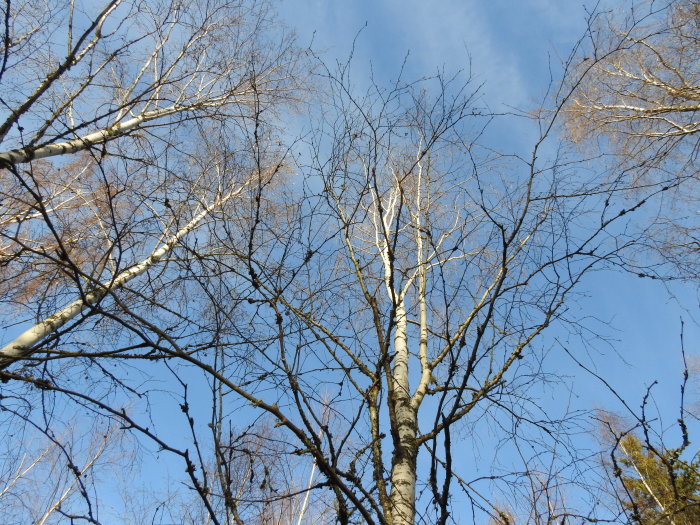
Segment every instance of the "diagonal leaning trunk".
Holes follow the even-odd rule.
[[[137,264],[121,272],[110,280],[99,284],[95,289],[79,298],[52,315],[28,329],[0,350],[0,370],[4,369],[16,361],[30,357],[39,349],[35,348],[45,339],[65,325],[89,307],[96,304],[108,294],[120,288],[155,265],[171,252],[183,236],[195,229],[212,210],[221,206],[227,201],[240,192],[239,188],[238,190],[216,200],[198,213],[189,223],[179,230],[146,258]]]
[[[68,141],[48,144],[37,148],[22,148],[0,153],[0,167],[5,167],[14,164],[26,163],[32,160],[64,155],[86,150],[96,145],[102,144],[123,136],[137,129],[146,123],[168,116],[184,112],[188,108],[184,107],[171,106],[166,108],[148,111],[122,122],[118,122],[108,127]]]
[[[394,448],[392,460],[390,498],[392,510],[391,525],[413,525],[415,512],[416,469],[417,449],[417,408],[413,406],[409,389],[408,364],[409,355],[407,340],[407,324],[405,304],[402,298],[397,306],[396,315],[396,329],[394,341],[395,353],[392,377],[393,382],[394,424]]]

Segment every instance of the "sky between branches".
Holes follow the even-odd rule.
[[[585,30],[587,16],[597,5],[599,10],[624,7],[627,3],[559,0],[380,0],[335,1],[331,0],[283,0],[279,7],[281,20],[296,31],[300,46],[309,46],[327,62],[344,61],[353,53],[353,81],[359,84],[374,77],[379,84],[393,81],[405,61],[404,79],[413,79],[443,71],[450,74],[471,72],[473,80],[482,86],[480,104],[494,112],[532,111],[541,105],[550,82],[556,83],[560,78],[561,65]],[[553,334],[551,345],[558,338],[576,355],[612,383],[633,407],[637,407],[647,387],[656,380],[655,399],[670,426],[677,417],[682,364],[680,348],[681,318],[684,322],[685,351],[691,355],[700,353],[700,299],[695,285],[684,283],[665,284],[618,273],[607,272],[590,275],[584,285],[589,295],[573,307],[580,308],[579,317],[589,317],[588,328],[612,341],[611,345],[592,341],[593,348],[587,348],[573,340],[567,346],[564,334]],[[571,360],[558,351],[551,353],[550,371],[572,375],[575,388],[574,405],[586,409],[600,407],[618,412],[622,409],[597,380],[581,372]],[[490,130],[491,137],[496,136],[502,151],[527,153],[536,132],[525,119],[508,119],[507,124],[495,123]]]

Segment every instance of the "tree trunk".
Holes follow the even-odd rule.
[[[143,112],[137,116],[122,122],[116,123],[104,129],[93,132],[78,138],[63,142],[48,144],[38,148],[22,148],[0,153],[0,167],[15,164],[25,163],[33,160],[62,155],[66,155],[86,150],[93,146],[101,144],[123,136],[137,129],[142,125],[148,122],[171,115],[183,112],[188,108],[172,106],[167,108]]]
[[[240,188],[224,196],[219,198],[196,214],[194,218],[144,260],[125,270],[106,282],[100,284],[91,291],[25,331],[4,347],[0,349],[0,370],[19,360],[30,357],[36,352],[36,346],[49,336],[55,333],[89,307],[96,304],[108,294],[118,289],[136,277],[144,273],[167,256],[184,236],[195,229],[212,210],[222,205],[241,191]]]
[[[394,442],[394,450],[392,460],[391,483],[391,492],[390,497],[392,510],[391,525],[414,525],[416,474],[417,442],[417,410],[412,406],[409,386],[408,367],[407,322],[404,302],[402,298],[397,307],[396,315],[397,321],[395,340],[395,352],[393,372],[394,422],[393,434]]]

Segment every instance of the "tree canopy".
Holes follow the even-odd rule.
[[[617,465],[620,470],[619,474],[621,497],[634,522],[645,524],[696,524],[700,518],[700,458],[696,457],[689,461],[680,458],[680,450],[674,449],[659,451],[653,447],[645,446],[643,440],[629,433],[618,442]]]
[[[692,242],[662,249],[660,232],[686,227],[667,203],[698,181],[693,158],[670,161],[693,149],[692,110],[660,111],[667,102],[688,105],[692,86],[669,102],[673,67],[690,83],[697,62],[687,57],[668,63],[658,57],[696,51],[686,35],[693,28],[695,2],[671,2],[620,29],[612,26],[578,48],[596,51],[587,61],[572,53],[542,110],[521,115],[495,115],[480,102],[480,88],[468,74],[405,78],[403,70],[389,86],[370,78],[356,84],[352,58],[332,65],[296,44],[265,1],[113,0],[109,1],[7,0],[2,7],[5,35],[0,76],[0,314],[4,330],[0,359],[0,419],[11,432],[2,453],[9,516],[29,522],[106,522],[104,484],[94,472],[128,470],[129,457],[143,492],[122,490],[121,512],[137,522],[236,523],[446,524],[464,519],[542,523],[607,519],[596,505],[570,505],[566,489],[591,490],[579,462],[588,461],[573,443],[576,415],[551,413],[532,390],[548,381],[543,364],[552,348],[552,330],[581,332],[582,320],[572,307],[590,273],[619,269],[652,278],[687,278]],[[620,441],[622,480],[636,513],[668,515],[668,482],[673,486],[673,514],[692,516],[697,490],[696,463],[684,463],[670,451],[651,456],[629,435]],[[527,118],[533,132],[527,155],[511,152],[488,135],[489,126],[497,118]],[[586,126],[603,132],[613,150],[605,159],[586,157],[564,136]],[[33,501],[12,491],[31,490],[34,466],[48,469],[51,489]],[[481,457],[507,449],[523,467],[485,471]],[[631,110],[615,97],[658,96],[656,109]],[[656,117],[662,114],[688,130],[682,137]]]

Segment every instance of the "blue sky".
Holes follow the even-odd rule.
[[[407,78],[425,76],[444,69],[447,74],[470,68],[476,82],[483,85],[481,102],[495,112],[507,111],[509,107],[525,110],[535,109],[543,99],[552,74],[556,83],[560,64],[584,31],[587,13],[597,2],[557,0],[444,0],[440,1],[396,0],[284,0],[279,7],[282,20],[296,31],[301,46],[309,43],[327,59],[345,61],[358,32],[354,56],[354,81],[359,82],[373,74],[380,81],[391,80],[407,56]],[[656,399],[670,425],[677,418],[678,394],[681,375],[680,338],[681,318],[685,323],[685,349],[688,354],[698,353],[699,329],[698,293],[694,286],[681,283],[668,285],[627,275],[609,272],[590,275],[583,288],[589,294],[572,307],[583,317],[589,317],[588,327],[611,340],[610,346],[596,341],[588,348],[571,338],[570,350],[593,367],[616,387],[634,408],[638,407],[647,386],[657,379]],[[597,381],[576,371],[574,362],[554,351],[550,365],[553,371],[574,376],[575,400],[583,408],[602,407],[617,411],[623,410]],[[502,150],[531,147],[532,131],[525,122],[509,120],[507,126],[496,125]],[[564,342],[566,334],[550,333]]]
[[[468,70],[470,59],[475,80],[486,83],[485,99],[497,109],[503,104],[519,107],[532,104],[542,93],[548,81],[549,54],[559,52],[567,53],[574,40],[584,29],[585,13],[578,2],[547,0],[516,1],[498,0],[488,2],[476,0],[409,1],[387,0],[379,1],[283,0],[280,7],[281,18],[296,30],[302,45],[314,39],[314,48],[341,59],[346,57],[355,36],[361,31],[356,53],[358,63],[372,63],[375,71],[389,78],[396,72],[406,54],[410,53],[408,68],[415,76],[430,74],[443,67],[448,71]],[[558,56],[552,56],[552,64],[558,64]]]
[[[556,82],[560,63],[585,29],[586,6],[590,8],[595,2],[584,0],[283,0],[279,5],[280,19],[296,31],[301,46],[313,44],[313,48],[328,61],[346,60],[356,36],[354,80],[362,83],[372,72],[379,83],[392,80],[407,56],[406,78],[420,77],[444,70],[447,74],[470,70],[475,82],[483,85],[480,103],[496,112],[534,109],[542,101],[552,73]],[[602,272],[588,276],[581,289],[588,294],[570,307],[579,317],[587,318],[586,327],[611,340],[609,346],[591,339],[591,346],[584,346],[577,337],[570,337],[562,330],[551,330],[548,341],[551,349],[546,365],[549,372],[571,377],[573,396],[566,390],[541,390],[542,399],[557,410],[571,401],[575,408],[587,409],[601,407],[616,411],[623,409],[596,380],[578,370],[573,362],[560,351],[557,340],[616,387],[632,407],[638,407],[647,386],[657,379],[656,398],[668,425],[677,417],[678,388],[681,375],[679,332],[681,317],[685,322],[686,352],[697,354],[700,338],[697,289],[689,285],[678,283],[665,287],[661,283],[618,273]],[[491,134],[499,138],[498,148],[509,151],[529,151],[535,132],[526,120],[511,120],[494,126]],[[164,472],[170,465],[164,453],[162,457],[145,459],[144,471],[153,466],[152,477],[162,481]],[[180,464],[173,461],[172,473],[182,471]],[[166,399],[162,405],[178,403],[178,399]],[[473,447],[488,445],[488,436]],[[697,424],[693,435],[700,436]],[[157,414],[168,419],[170,414]]]

